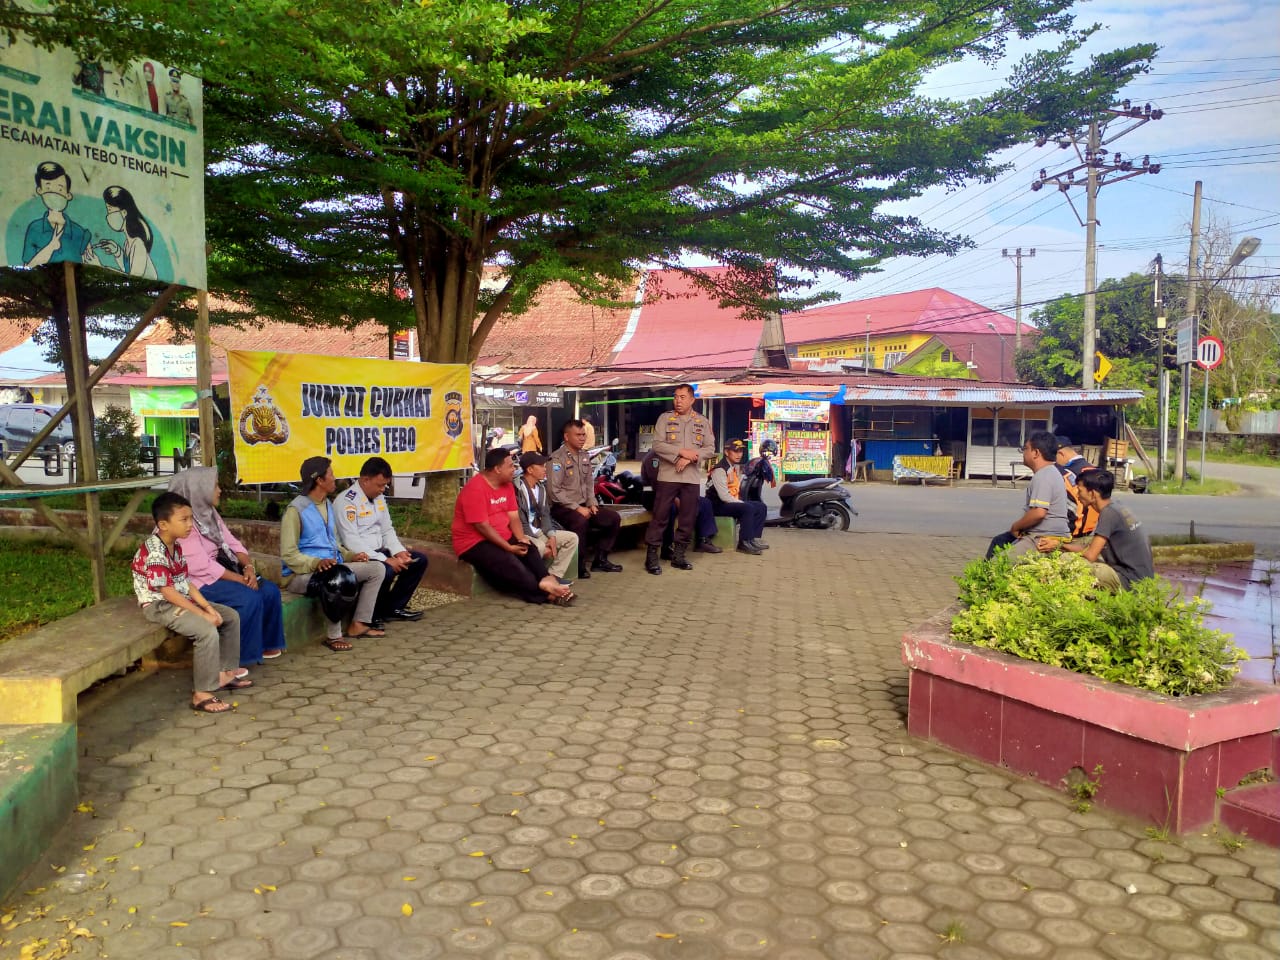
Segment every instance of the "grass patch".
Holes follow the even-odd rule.
[[[1173,479],[1161,481],[1150,481],[1147,490],[1148,494],[1181,495],[1205,495],[1214,496],[1231,495],[1240,492],[1239,485],[1229,480],[1212,478],[1202,480],[1189,478],[1185,484]]]
[[[1206,458],[1209,462],[1247,465],[1280,468],[1280,458],[1266,454],[1240,451],[1236,452],[1228,451],[1207,451]]]
[[[434,522],[422,513],[420,502],[405,503],[390,503],[389,507],[394,527],[398,536],[404,538],[423,540],[445,544],[451,544],[451,533],[449,524]]]
[[[72,546],[54,541],[0,539],[0,643],[38,626],[66,616],[92,605],[93,590],[89,558]],[[133,550],[116,550],[107,556],[107,587],[109,596],[129,595],[133,592],[129,565]]]

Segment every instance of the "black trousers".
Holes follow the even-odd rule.
[[[674,544],[685,546],[689,544],[693,536],[697,517],[700,486],[696,483],[659,482],[655,483],[655,497],[651,520],[645,535],[646,545],[660,547],[674,501],[678,498],[677,527],[674,536]]]
[[[613,550],[621,523],[621,517],[616,511],[602,507],[594,514],[589,517],[584,517],[574,508],[554,503],[551,508],[551,515],[560,526],[577,534],[579,540],[578,563],[580,577],[587,566],[588,542],[594,547],[594,554],[607,553]]]
[[[718,516],[728,516],[737,519],[739,523],[739,541],[758,539],[762,536],[767,510],[766,505],[760,501],[725,502],[713,501],[714,513]]]
[[[398,573],[384,560],[385,576],[375,606],[375,617],[381,618],[389,612],[406,608],[428,567],[428,557],[419,551],[409,550],[412,560],[404,570]]]
[[[712,541],[717,532],[717,528],[712,503],[708,498],[700,496],[698,501],[697,518],[695,526],[695,541]],[[663,547],[668,548],[673,541],[679,512],[679,499],[673,501],[670,509],[668,522],[664,532]]]
[[[986,554],[985,559],[991,559],[998,548],[1007,546],[1016,542],[1019,539],[1007,530],[992,539]]]
[[[531,603],[544,603],[548,601],[547,594],[539,587],[539,582],[548,575],[548,571],[535,546],[522,555],[510,553],[485,540],[460,555],[460,559],[472,565],[481,577],[499,592],[514,596]]]

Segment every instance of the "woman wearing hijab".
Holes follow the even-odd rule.
[[[541,439],[537,424],[536,416],[530,415],[519,431],[519,437],[521,445],[521,452],[542,452]]]
[[[229,530],[216,509],[221,495],[216,468],[203,466],[188,469],[174,475],[167,488],[185,497],[191,504],[194,523],[191,533],[179,541],[188,566],[188,576],[207,599],[234,608],[240,616],[241,628],[240,662],[242,666],[279,657],[285,650],[281,593],[275,584],[267,580],[259,580],[247,551]]]

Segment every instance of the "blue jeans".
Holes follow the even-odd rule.
[[[261,578],[258,591],[233,581],[222,579],[199,590],[211,602],[223,604],[237,611],[240,619],[240,665],[244,666],[260,663],[264,649],[285,649],[281,593],[275,583]]]

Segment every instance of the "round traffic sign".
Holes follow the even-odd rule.
[[[1197,365],[1206,370],[1211,370],[1217,367],[1222,361],[1224,353],[1224,347],[1222,341],[1215,337],[1207,336],[1200,339],[1197,345],[1196,358]]]

